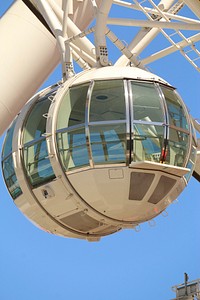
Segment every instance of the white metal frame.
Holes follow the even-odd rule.
[[[155,0],[133,0],[133,4],[127,1],[117,0],[105,0],[99,1],[100,5],[94,0],[87,0],[92,4],[96,20],[96,25],[85,30],[81,31],[70,18],[74,13],[72,0],[62,0],[62,9],[56,2],[56,0],[34,0],[35,3],[56,37],[61,54],[62,70],[64,80],[74,75],[73,60],[77,62],[81,68],[86,69],[94,67],[103,67],[109,65],[109,51],[106,39],[108,38],[121,51],[122,55],[115,63],[115,65],[124,66],[130,63],[141,68],[145,68],[148,64],[178,50],[192,65],[198,71],[200,71],[200,52],[195,44],[200,40],[200,2],[196,0],[189,1],[161,0],[159,3]],[[128,46],[124,44],[108,26],[116,26],[140,27],[141,29]],[[141,61],[137,58],[141,53],[160,32],[168,41],[170,45],[146,57]],[[109,13],[115,5],[134,11],[138,11],[143,13],[146,19],[114,18],[109,18]],[[195,18],[181,15],[181,9],[187,5],[197,17]],[[90,41],[87,36],[90,32],[94,32],[94,46]],[[190,32],[196,31],[196,34],[192,34],[188,37],[182,31]],[[171,29],[173,32],[169,35],[165,29]],[[177,43],[173,37],[178,36],[180,41]],[[191,57],[191,52],[196,55]],[[187,46],[187,51],[184,50]]]

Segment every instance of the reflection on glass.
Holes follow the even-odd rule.
[[[196,132],[194,128],[193,124],[191,121],[191,125],[192,139],[192,145],[195,147],[199,146],[198,145],[197,139]]]
[[[169,124],[177,127],[182,128],[186,130],[189,130],[189,128],[186,117],[186,113],[184,108],[181,102],[180,98],[178,98],[178,97],[174,90],[161,86],[163,87],[161,87],[164,94],[168,110],[169,116]]]
[[[18,183],[13,165],[12,153],[2,162],[2,169],[4,176],[5,182],[9,191],[11,195],[14,200],[23,193]]]
[[[197,145],[193,144],[191,149],[190,158],[189,158],[194,164],[196,160],[197,152],[196,146]]]
[[[192,175],[194,168],[194,164],[189,160],[186,167],[187,168],[191,170],[184,176],[187,182],[189,181]]]
[[[195,163],[196,159],[197,151],[195,144],[194,145],[193,143],[191,150],[189,160],[187,164],[186,168],[189,168],[190,170],[190,172],[189,172],[184,176],[187,182],[188,182],[193,173],[195,167]],[[194,143],[194,141],[192,142]]]
[[[160,162],[161,153],[163,146],[164,128],[161,126],[150,125],[138,124],[134,124],[134,134],[133,155],[133,161],[141,161],[145,160],[149,161]]]
[[[171,164],[172,165],[180,167],[184,167],[185,160],[188,152],[188,146],[189,144],[188,139],[189,135],[181,131],[170,128],[169,131],[168,151],[167,159],[167,163]]]
[[[72,168],[76,168],[89,165],[89,161],[88,152],[86,145],[86,139],[84,127],[80,129],[78,129],[71,131],[67,132],[57,133],[57,138],[58,148],[62,165],[65,171],[72,169]]]
[[[23,140],[24,144],[37,139],[41,137],[46,131],[46,120],[47,120],[44,115],[48,113],[49,107],[51,103],[47,96],[43,97],[45,98],[40,99],[40,101],[35,104],[29,115],[25,124],[24,125]]]
[[[16,123],[16,119],[12,124],[10,128],[9,128],[4,142],[2,154],[2,170],[5,182],[8,189],[11,195],[14,200],[23,193],[19,185],[14,168],[13,164],[12,151],[12,142],[15,125]]]
[[[182,167],[186,165],[189,129],[185,107],[182,101],[173,89],[162,85],[158,89],[158,84],[152,82],[131,80],[128,83],[132,89],[132,100],[133,107],[129,106],[131,102],[129,98],[125,99],[124,80],[99,80],[94,82],[90,96],[90,91],[88,91],[89,83],[69,88],[62,100],[59,110],[57,120],[57,140],[60,159],[64,170],[69,170],[97,164],[120,163],[128,163],[131,158],[127,156],[133,154],[133,161],[149,161],[169,164]],[[129,124],[132,121],[133,131],[132,133]],[[171,124],[166,124],[168,115]],[[133,148],[129,149],[129,143],[127,146],[127,140]],[[165,98],[162,95],[161,88],[164,94]]]
[[[164,118],[162,106],[161,104],[161,100],[157,90],[154,85],[155,84],[151,83],[131,82],[132,91],[133,97],[133,109],[134,119],[149,122],[164,122]]]
[[[102,163],[125,162],[126,143],[125,124],[117,124],[119,125],[115,125],[107,126],[109,125],[94,126],[90,126],[90,138],[92,153],[92,155],[94,163]]]
[[[23,153],[24,155],[24,163],[27,174],[29,179],[32,186],[35,187],[55,178],[55,176],[49,160],[48,155],[47,149],[46,140],[42,140],[38,142],[37,142],[32,145],[26,146],[25,145]]]
[[[123,120],[126,118],[125,113],[125,105],[124,90],[123,81],[121,80],[112,80],[108,81],[96,81],[92,92],[90,111],[90,122],[97,121],[119,120]]]
[[[69,118],[69,120],[68,127],[83,123],[85,122],[85,106],[88,88],[88,85],[82,85],[82,86],[70,88],[70,94],[71,112]]]
[[[28,178],[32,186],[32,187],[36,187],[48,181],[52,180],[55,176],[49,160],[48,155],[46,140],[43,134],[46,133],[46,123],[47,119],[46,116],[48,112],[51,103],[50,99],[54,97],[56,90],[54,90],[42,97],[36,102],[32,108],[24,125],[23,130],[23,144],[24,142],[23,154],[24,164]]]
[[[76,87],[71,87],[67,92],[63,98],[59,109],[57,121],[57,130],[80,124],[85,123],[85,107],[87,95],[88,88],[89,84],[83,84],[85,85],[74,86]]]
[[[3,147],[2,155],[2,159],[3,159],[7,156],[12,152],[12,142],[14,130],[16,122],[16,120],[14,121],[13,122],[11,126],[8,130],[6,136]]]

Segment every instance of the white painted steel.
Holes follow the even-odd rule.
[[[91,70],[78,74],[62,85],[53,102],[47,115],[46,139],[49,157],[55,176],[53,180],[40,186],[33,188],[27,180],[22,159],[22,127],[30,107],[40,93],[31,99],[27,106],[23,108],[16,124],[13,141],[13,159],[17,178],[24,194],[18,197],[15,202],[22,212],[36,224],[53,233],[71,237],[98,239],[103,235],[107,235],[125,227],[132,227],[139,223],[153,218],[162,212],[182,191],[185,187],[186,181],[182,176],[190,170],[183,168],[171,168],[164,165],[143,162],[138,164],[122,165],[105,165],[94,167],[94,164],[77,171],[64,171],[60,163],[57,149],[56,130],[57,117],[62,97],[68,90],[69,86],[77,85],[94,80],[119,79],[136,79],[160,82],[167,85],[165,81],[152,73],[142,70],[143,65],[134,57],[142,52],[163,28],[200,30],[199,21],[181,17],[173,17],[183,23],[170,23],[170,17],[178,11],[182,4],[177,1],[178,9],[174,8],[168,13],[164,13],[174,4],[175,0],[163,0],[156,6],[152,0],[146,1],[152,4],[152,9],[145,8],[142,1],[134,1],[135,5],[122,1],[103,0],[95,1],[87,0],[83,1],[39,0],[32,1],[42,14],[52,30],[56,38],[46,29],[21,0],[17,0],[1,20],[0,27],[1,42],[3,46],[0,50],[1,79],[0,120],[3,120],[0,130],[1,134],[26,102],[36,91],[58,63],[61,55],[63,62],[71,63],[70,50],[83,69],[93,68]],[[130,201],[128,195],[131,172],[142,172],[144,168],[147,173],[155,171],[155,178],[150,189],[140,205]],[[164,198],[157,204],[156,208],[148,202],[149,194],[153,195],[154,188],[158,183],[163,173],[163,168],[167,169],[169,178],[176,180],[176,184]],[[143,11],[149,21],[122,19],[108,19],[108,15],[113,3]],[[111,31],[107,28],[107,24],[143,27],[132,41],[128,47],[124,46],[122,41]],[[63,219],[74,215],[77,213],[83,214],[96,221],[98,225],[88,232],[71,227]],[[200,39],[199,34],[187,39],[179,32],[184,41],[177,43],[172,43],[172,46],[149,57],[142,63],[147,63],[178,50],[183,51],[182,48]],[[115,67],[95,68],[108,65],[106,36],[117,46],[123,55],[116,63]],[[184,1],[193,11],[199,17],[200,2],[196,0]],[[96,28],[84,31],[93,18],[96,12]],[[86,34],[95,31],[95,46],[90,42]],[[118,66],[125,66],[129,61],[141,68],[118,68]],[[198,156],[195,171],[199,175],[199,144],[198,147]],[[85,189],[89,181],[90,189]],[[198,132],[199,128],[195,122],[195,127]],[[154,21],[156,15],[161,17]],[[149,14],[155,14],[154,18]],[[46,197],[44,191],[48,192]]]
[[[72,1],[66,2],[67,6],[62,5],[62,0],[50,0],[46,1],[33,0],[31,1],[49,22],[50,27],[53,29],[58,28],[54,32],[60,42],[60,51],[63,55],[63,61],[70,63],[71,60],[70,55],[69,46],[73,49],[72,53],[75,60],[84,68],[95,67],[100,56],[99,52],[100,46],[106,47],[106,40],[105,35],[118,47],[123,54],[114,65],[119,66],[125,66],[130,60],[134,65],[142,67],[142,64],[137,60],[136,56],[142,52],[164,27],[178,29],[199,29],[199,21],[194,20],[192,25],[192,19],[181,17],[178,19],[185,23],[175,24],[167,21],[184,5],[177,3],[172,10],[170,9],[175,2],[174,0],[163,0],[156,6],[152,0],[146,1],[152,5],[152,8],[145,7],[145,3],[134,1],[134,4],[124,1],[104,1],[100,0],[94,1],[88,0],[82,1],[74,0],[72,6]],[[2,48],[0,48],[1,76],[0,120],[4,120],[0,126],[0,134],[4,133],[3,132],[28,99],[32,96],[46,78],[52,71],[58,63],[60,59],[60,54],[54,38],[31,12],[21,0],[17,0],[7,13],[3,17],[0,23],[0,31]],[[142,11],[146,14],[154,13],[161,17],[160,21],[151,21],[121,20],[119,19],[107,20],[109,11],[113,3]],[[115,22],[115,24],[132,25],[136,25],[144,26],[134,38],[129,46],[124,46],[114,33],[106,28],[107,24]],[[143,64],[149,63],[173,52],[181,49],[191,43],[199,40],[199,33],[188,40],[183,37],[183,41],[151,55],[152,56],[143,60]],[[81,31],[85,29],[94,17],[97,12],[96,20],[95,41],[94,46],[85,35]],[[199,10],[200,5],[198,0],[194,0],[190,1],[186,0],[185,2],[193,11],[198,16],[200,15]],[[199,70],[198,66],[183,51],[181,52],[190,63]],[[103,55],[102,61],[99,65],[108,65],[108,57]],[[69,37],[69,42],[64,43],[64,38],[63,31],[67,30],[65,38]],[[46,16],[44,5],[49,7],[49,12]],[[62,34],[56,34],[61,29]],[[195,50],[198,56],[198,51],[195,47],[194,52]],[[66,17],[70,12],[70,18]],[[64,12],[61,8],[63,6]]]
[[[0,84],[1,95],[0,104],[0,135],[2,134],[30,97],[32,97],[41,85],[58,64],[60,60],[60,53],[55,39],[51,33],[47,30],[37,18],[21,0],[17,0],[1,19],[0,24],[1,47],[0,48],[0,75],[1,79]],[[90,23],[93,17],[93,7],[90,0],[82,1],[74,1],[74,12],[73,19],[74,23],[68,19],[69,29],[68,35],[75,35],[80,33],[80,29],[74,24],[76,23],[82,30]],[[94,45],[86,38],[77,41],[78,48],[86,52],[88,56],[95,58]],[[51,1],[58,10],[61,6],[61,1]],[[81,65],[85,66],[84,53],[80,60]],[[32,1],[37,8],[36,1]],[[96,2],[101,4],[101,0]],[[87,10],[90,14],[85,14]],[[75,54],[76,60],[77,55]]]
[[[73,66],[72,62],[71,51],[69,44],[65,44],[65,40],[64,38],[65,34],[67,37],[67,31],[66,14],[64,14],[63,21],[62,23],[66,24],[66,26],[63,26],[59,21],[57,17],[54,12],[53,12],[51,7],[46,0],[35,0],[40,11],[44,17],[55,36],[58,43],[59,48],[61,56],[62,72],[62,76],[64,80],[69,77],[73,76],[74,74]],[[68,6],[64,7],[67,13],[67,20],[68,18]]]
[[[146,27],[153,28],[166,28],[178,30],[200,30],[200,22],[193,24],[189,23],[177,22],[171,22],[155,21],[151,21],[127,19],[114,18],[110,18],[109,20],[108,18],[108,24],[126,26]]]
[[[105,164],[80,168],[65,172],[61,164],[57,147],[57,138],[56,133],[57,127],[57,123],[59,116],[60,106],[70,87],[81,85],[92,80],[138,79],[152,82],[153,81],[167,85],[167,82],[161,78],[151,73],[138,68],[130,67],[126,67],[122,68],[110,66],[110,67],[94,69],[80,73],[71,78],[61,85],[54,99],[51,103],[47,116],[46,135],[48,154],[55,176],[55,178],[38,186],[32,187],[27,177],[27,173],[24,168],[23,157],[23,145],[21,145],[23,138],[23,125],[32,106],[38,98],[51,90],[50,88],[41,92],[30,100],[22,110],[16,122],[13,138],[13,153],[16,175],[20,186],[23,192],[15,201],[16,204],[21,211],[38,226],[49,232],[68,237],[72,237],[93,240],[97,240],[102,236],[113,233],[123,228],[132,228],[139,223],[147,221],[155,217],[159,214],[172,202],[176,199],[185,187],[186,183],[183,176],[189,170],[184,168],[179,168],[157,163],[144,161],[130,164],[121,163],[111,164]],[[143,174],[145,169],[145,173],[156,174],[148,191],[141,201],[132,201],[129,196],[130,186],[130,178],[134,172]],[[176,181],[171,190],[155,205],[148,201],[163,175],[170,179]],[[94,222],[94,227],[87,230],[76,227],[77,213],[86,216]],[[43,195],[45,190],[48,196]]]
[[[148,57],[143,59],[142,62],[145,64],[147,64],[159,59],[168,55],[181,49],[182,48],[186,47],[188,44],[188,42],[185,40],[184,40],[174,45],[173,45],[158,52],[153,54]],[[195,35],[190,37],[189,42],[190,40],[190,43],[194,43],[200,40],[200,33],[199,33]]]
[[[41,23],[26,6],[22,1],[16,1],[0,21],[0,35],[1,39],[0,56],[0,88],[1,92],[0,103],[0,133],[1,135],[26,102],[37,90],[59,62],[60,56],[55,39],[52,35]]]
[[[117,0],[113,0],[113,3],[117,4],[117,5],[129,8],[135,10],[142,11],[142,9],[136,5],[128,2]],[[193,22],[191,23],[195,22],[195,20],[182,16],[175,15],[166,11],[166,8],[165,10],[165,16],[171,19],[182,21]],[[158,10],[147,7],[145,7],[146,12],[153,14],[157,16],[162,16],[162,15]]]
[[[78,75],[75,82],[79,85],[92,79],[94,80],[119,79],[127,78],[131,79],[139,79],[141,78],[145,80],[162,82],[164,84],[169,85],[165,80],[158,76],[148,71],[133,67],[123,67],[109,66],[111,67],[101,68],[94,69],[96,68],[94,68],[88,71]]]
[[[193,12],[196,16],[200,18],[200,1],[198,0],[183,0],[184,3],[187,4],[187,5]]]
[[[62,35],[64,38],[67,33],[68,19],[69,14],[72,14],[73,16],[73,4],[71,0],[63,0],[62,2],[63,12],[64,10],[63,17],[62,34]]]
[[[74,42],[75,46],[77,46],[80,50],[85,52],[90,56],[95,59],[95,50],[94,52],[95,46],[85,37],[82,38],[75,41]],[[76,36],[81,33],[81,31],[79,27],[69,18],[68,21],[68,36]],[[62,23],[63,17],[63,12],[58,4],[52,0],[49,0],[49,4],[50,3],[53,10],[56,14],[60,22]],[[87,22],[84,20],[84,24],[85,22],[88,26],[89,19],[91,22],[91,16],[93,15],[90,15],[90,18],[86,18]]]
[[[105,39],[106,26],[108,15],[112,5],[112,0],[103,0],[102,4],[97,12],[96,21],[95,39],[96,53],[96,59],[100,66],[107,66],[108,64],[108,58],[106,54],[102,55],[100,49],[101,47],[106,48],[106,37]]]
[[[128,48],[131,52],[137,54],[135,55],[139,55],[142,51],[144,49],[145,49],[148,44],[158,35],[160,29],[154,28],[150,30],[148,29],[141,29],[141,30],[138,34],[132,41],[129,45]],[[159,2],[158,6],[162,8],[162,10],[168,10],[174,2],[174,0],[164,0]],[[126,57],[125,56],[121,56],[117,61],[115,64],[117,66],[123,66],[127,65],[128,61]]]

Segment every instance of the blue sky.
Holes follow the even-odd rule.
[[[180,196],[177,203],[172,205],[167,209],[168,217],[159,216],[155,220],[156,224],[153,228],[147,223],[141,225],[141,231],[125,230],[113,235],[103,238],[100,242],[92,243],[80,240],[63,238],[51,235],[38,229],[28,221],[14,205],[5,187],[1,175],[0,182],[0,235],[1,239],[0,250],[0,300],[42,300],[46,299],[51,300],[55,299],[64,300],[68,299],[78,300],[82,299],[86,300],[118,300],[171,299],[175,296],[170,287],[184,281],[184,272],[188,272],[190,281],[200,277],[200,220],[199,216],[200,206],[200,184],[192,178],[188,186]],[[199,93],[200,75],[178,52],[151,65],[151,71],[164,78],[176,87],[190,109],[192,115],[200,119],[200,104]],[[5,11],[12,1],[0,0],[0,16]],[[61,72],[57,70],[44,85],[48,85],[58,80]],[[0,137],[1,146],[4,138]]]

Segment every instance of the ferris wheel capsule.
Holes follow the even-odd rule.
[[[16,205],[31,221],[48,232],[68,237],[73,237],[97,241],[102,237],[116,232],[124,228],[132,228],[143,222],[150,220],[164,211],[167,206],[176,199],[185,187],[191,176],[194,168],[196,157],[196,140],[190,116],[184,103],[175,88],[159,77],[146,71],[133,67],[106,67],[82,72],[61,84],[52,86],[40,92],[31,99],[25,106],[12,124],[6,135],[2,155],[2,168],[6,185]]]

